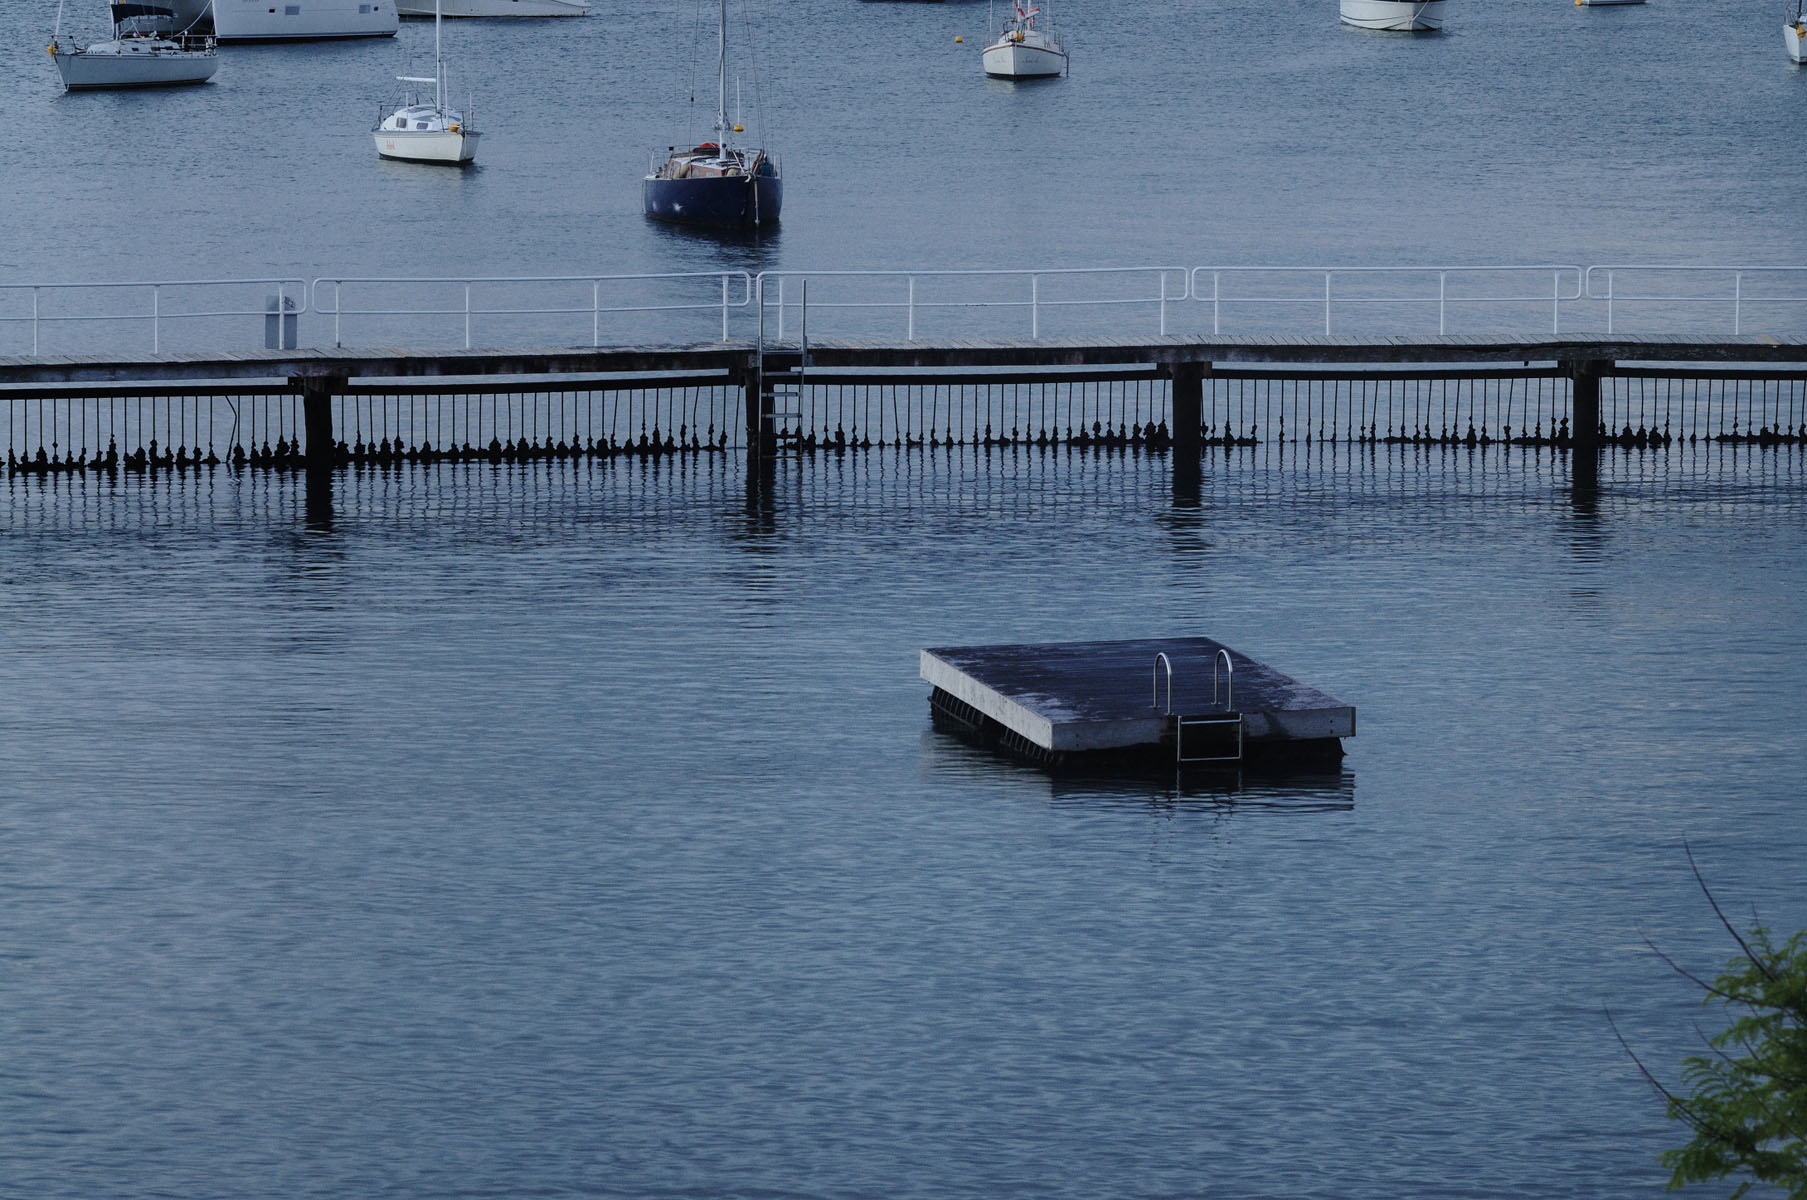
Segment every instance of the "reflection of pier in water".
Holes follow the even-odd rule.
[[[1779,446],[1807,443],[1807,346],[1759,338],[1491,341],[1468,338],[1362,341],[1317,337],[1197,340],[1176,337],[1102,343],[1039,339],[890,344],[839,342],[784,345],[724,342],[693,346],[498,351],[400,352],[285,350],[222,355],[40,356],[0,359],[0,403],[6,408],[5,463],[14,475],[241,470],[306,471],[311,489],[330,493],[334,470],[346,466],[673,458],[744,454],[753,465],[750,489],[782,455],[837,455],[875,448],[1028,447],[1095,454],[1156,453],[1171,459],[1176,496],[1194,492],[1204,466],[1275,454],[1308,469],[1306,448],[1330,446],[1498,448],[1569,456],[1575,486],[1594,487],[1598,453],[1613,447],[1649,451],[1702,443]]]

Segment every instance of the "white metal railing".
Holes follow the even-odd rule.
[[[1188,269],[1185,267],[985,269],[766,271],[758,276],[760,304],[776,306],[775,337],[783,340],[788,310],[796,304],[786,294],[796,283],[818,282],[818,298],[809,304],[815,310],[883,310],[902,315],[905,340],[916,341],[918,315],[941,311],[1012,310],[1027,311],[1030,337],[1040,338],[1043,313],[1054,309],[1135,306],[1154,308],[1159,334],[1168,333],[1168,305],[1186,300]],[[918,285],[950,283],[962,285],[997,283],[1006,287],[988,298],[970,292],[947,299],[944,294],[922,295]],[[828,282],[878,284],[882,290],[859,299],[821,300],[820,284]],[[1068,290],[1044,295],[1044,283],[1070,285]],[[1076,294],[1069,288],[1075,283],[1085,290]]]
[[[460,317],[464,347],[472,348],[474,323],[480,318],[589,315],[593,347],[601,345],[603,317],[623,314],[720,311],[721,340],[730,339],[730,313],[752,305],[753,277],[745,270],[611,275],[448,277],[321,277],[313,280],[310,294],[314,312],[332,318],[334,347],[343,345],[345,317]],[[618,286],[670,283],[693,284],[718,282],[720,295],[704,299],[657,300],[650,297],[628,302],[604,301],[604,289]],[[373,307],[352,307],[347,304],[347,290],[354,288],[386,292],[424,288],[443,298],[451,288],[451,300],[429,300],[426,305],[402,305],[393,301]],[[550,289],[542,285],[580,285],[589,287],[589,302],[555,304],[542,298]]]
[[[1561,333],[1562,305],[1580,300],[1583,293],[1583,267],[1563,264],[1454,267],[1196,267],[1191,272],[1187,289],[1195,300],[1212,305],[1212,334],[1221,334],[1224,306],[1322,306],[1324,335],[1332,335],[1336,309],[1377,306],[1436,307],[1439,335],[1447,334],[1450,305],[1549,304],[1552,333]],[[1496,280],[1510,287],[1504,294],[1479,292],[1463,287],[1464,282]],[[1284,294],[1296,280],[1310,287],[1310,294]],[[1241,294],[1226,291],[1226,282],[1249,284]]]
[[[1669,304],[1702,304],[1731,306],[1733,334],[1741,336],[1745,307],[1757,304],[1807,304],[1807,267],[1700,266],[1635,264],[1590,266],[1585,273],[1585,289],[1588,299],[1605,302],[1607,333],[1614,333],[1615,308],[1621,303],[1650,302]],[[1667,282],[1687,283],[1686,290],[1626,291],[1620,287],[1621,276],[1628,276],[1631,287],[1656,288]],[[1727,290],[1702,294],[1688,294],[1696,290],[1693,280],[1719,280]],[[1795,290],[1778,294],[1761,288],[1763,283],[1772,281]],[[1758,285],[1755,294],[1747,289],[1747,282]]]
[[[1538,265],[1425,267],[1157,266],[1106,268],[765,271],[727,270],[609,275],[345,277],[0,284],[0,331],[29,329],[30,354],[65,353],[72,338],[51,331],[78,328],[111,351],[123,344],[120,331],[148,325],[152,352],[166,352],[176,322],[221,349],[242,346],[240,318],[279,318],[280,345],[294,345],[295,321],[302,313],[331,318],[331,346],[352,339],[422,346],[457,342],[470,349],[486,326],[498,338],[523,331],[542,339],[557,322],[586,318],[591,345],[670,342],[676,330],[695,327],[697,337],[753,335],[748,316],[782,340],[806,305],[818,315],[817,336],[930,336],[990,334],[1042,338],[1062,328],[1055,315],[1083,314],[1082,334],[1096,337],[1306,333],[1397,336],[1433,326],[1438,334],[1471,334],[1505,322],[1477,315],[1515,308],[1507,337],[1534,312],[1547,313],[1550,333],[1614,332],[1634,303],[1656,334],[1740,334],[1761,315],[1766,332],[1801,337],[1807,308],[1807,266]],[[16,352],[24,337],[9,336],[0,353]],[[310,345],[328,341],[315,319]]]
[[[305,280],[297,278],[248,278],[237,279],[11,284],[0,283],[0,301],[8,310],[29,301],[29,312],[0,311],[0,325],[29,324],[33,356],[42,353],[42,334],[45,326],[102,322],[120,324],[149,323],[153,353],[162,353],[165,326],[177,322],[245,317],[265,318],[273,313],[293,317],[306,309],[308,290]],[[93,295],[104,292],[117,293],[125,297],[113,304],[102,298],[100,311],[62,311],[56,302],[66,296]],[[226,301],[211,298],[222,294],[254,297],[243,307],[218,307]],[[181,302],[197,292],[208,298],[207,307],[195,308]]]

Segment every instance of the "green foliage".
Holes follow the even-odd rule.
[[[1724,1011],[1730,1022],[1723,1031],[1704,1039],[1711,1052],[1685,1059],[1681,1075],[1690,1095],[1680,1095],[1656,1084],[1666,1099],[1668,1115],[1690,1127],[1694,1136],[1687,1145],[1664,1152],[1658,1161],[1672,1172],[1669,1188],[1736,1175],[1748,1175],[1732,1195],[1738,1198],[1758,1181],[1781,1187],[1793,1200],[1807,1200],[1807,932],[1797,933],[1778,949],[1762,926],[1742,935],[1725,922],[1743,952],[1729,961],[1724,973],[1710,983],[1688,976],[1706,991],[1702,1005]]]

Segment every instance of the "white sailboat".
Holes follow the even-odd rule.
[[[582,17],[589,13],[589,0],[443,0],[443,16],[447,18],[511,18]],[[424,0],[397,0],[396,9],[402,17],[429,17],[434,15],[434,5]]]
[[[999,78],[1030,78],[1056,76],[1066,72],[1068,59],[1063,47],[1049,30],[1037,27],[1036,20],[1042,9],[1033,6],[1025,9],[1023,0],[1013,0],[1013,14],[1006,19],[1002,35],[983,50],[982,61],[986,75]]]
[[[1790,59],[1796,63],[1807,62],[1807,0],[1793,0],[1791,15],[1785,15],[1784,28],[1785,48]]]
[[[405,93],[401,106],[384,116],[373,131],[377,151],[380,157],[409,161],[455,165],[463,165],[473,161],[480,136],[463,114],[447,106],[441,40],[441,18],[436,5],[434,32],[435,56],[435,76],[397,76],[403,84],[433,86],[432,103],[426,103],[424,91]]]
[[[158,87],[205,83],[217,72],[219,59],[213,38],[174,29],[171,10],[146,4],[118,3],[111,5],[113,36],[107,40],[83,44],[61,35],[63,4],[59,2],[57,22],[49,50],[67,90]]]
[[[1421,32],[1438,30],[1442,27],[1445,0],[1340,0],[1340,17],[1343,23],[1360,28],[1375,30]]]

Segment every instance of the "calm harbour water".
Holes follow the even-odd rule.
[[[1807,463],[1798,449],[1681,447],[1606,459],[1598,494],[1574,494],[1563,459],[1511,450],[1326,449],[1212,460],[1198,503],[1175,502],[1163,458],[1031,451],[885,451],[785,464],[765,490],[733,459],[347,473],[332,523],[310,522],[303,480],[258,474],[0,483],[0,1196],[1657,1196],[1656,1154],[1679,1140],[1601,1014],[1668,1076],[1694,1045],[1695,996],[1642,943],[1709,973],[1731,952],[1687,869],[1685,839],[1730,912],[1807,926],[1801,667],[1807,659]],[[1020,90],[976,78],[983,6],[799,3],[760,18],[765,92],[790,181],[783,232],[743,246],[647,227],[636,208],[645,150],[668,141],[682,16],[643,8],[568,23],[449,27],[450,52],[491,132],[479,170],[425,172],[374,162],[364,129],[427,28],[411,22],[396,43],[232,50],[215,86],[161,96],[60,96],[43,50],[54,4],[8,6],[3,276],[23,280],[367,271],[408,273],[1192,261],[1799,261],[1799,171],[1776,142],[1804,94],[1768,16],[1666,2],[1597,13],[1553,1],[1463,6],[1440,38],[1386,39],[1339,29],[1332,5],[1062,8],[1075,74]],[[1342,775],[1239,786],[1049,778],[932,733],[915,654],[925,645],[1199,633],[1217,637],[1358,706]]]

